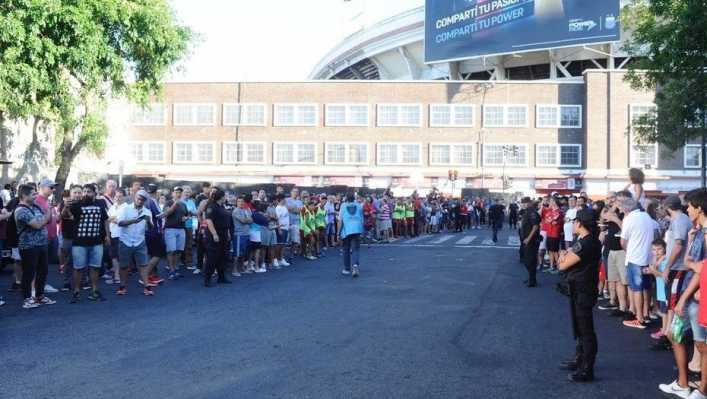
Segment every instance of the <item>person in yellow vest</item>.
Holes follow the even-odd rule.
[[[405,214],[405,207],[402,199],[398,198],[395,205],[393,213],[394,237],[400,237],[404,234],[405,226],[404,220]]]
[[[406,235],[409,237],[413,237],[415,234],[415,217],[414,206],[411,198],[407,198],[404,209],[405,214]]]

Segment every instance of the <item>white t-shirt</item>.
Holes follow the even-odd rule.
[[[626,253],[626,264],[631,263],[641,266],[647,266],[650,262],[652,255],[651,250],[652,242],[659,227],[658,223],[651,218],[647,213],[639,210],[634,210],[624,217],[622,224],[621,239],[627,240]]]
[[[577,208],[571,208],[566,211],[565,216],[566,221],[563,226],[564,238],[565,241],[573,241],[574,229],[574,220],[577,214]]]
[[[109,227],[111,238],[119,238],[121,234],[121,227],[117,224],[117,217],[125,206],[129,205],[125,203],[121,204],[115,203],[108,209],[107,213],[109,218],[116,218],[113,222],[110,223]]]
[[[288,230],[290,226],[290,215],[288,210],[286,206],[278,205],[276,208],[276,214],[278,218],[279,229],[280,228],[286,230]]]
[[[120,227],[120,241],[129,247],[137,247],[145,241],[145,233],[148,225],[144,219],[139,222],[126,226]],[[118,216],[117,222],[120,222],[134,219],[146,215],[150,218],[152,218],[152,212],[144,206],[138,210],[135,207],[133,203],[131,205],[123,207]]]

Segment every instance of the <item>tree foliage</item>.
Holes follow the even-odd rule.
[[[655,90],[656,111],[640,118],[634,131],[639,141],[661,143],[671,150],[676,150],[689,141],[702,136],[707,127],[707,0],[635,0],[624,8],[622,19],[625,28],[629,30],[631,38],[625,47],[629,54],[640,56],[630,66],[626,78],[635,89]]]
[[[9,119],[25,118],[31,115],[40,116],[53,122],[56,131],[60,163],[56,181],[65,179],[75,156],[85,149],[98,153],[102,152],[107,132],[103,117],[106,101],[111,97],[124,97],[143,105],[151,95],[159,94],[162,80],[176,62],[186,54],[192,31],[177,22],[166,0],[3,0],[0,4],[0,110]]]

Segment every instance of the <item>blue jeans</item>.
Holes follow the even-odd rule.
[[[343,242],[344,269],[350,272],[352,264],[358,266],[359,264],[359,258],[361,239],[360,234],[352,234],[344,237]]]
[[[101,268],[103,255],[103,245],[87,246],[79,246],[73,245],[72,250],[73,268],[77,270],[83,269],[87,266],[93,268]]]

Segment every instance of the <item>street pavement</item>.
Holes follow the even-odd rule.
[[[474,230],[466,233],[432,235],[415,241],[401,240],[385,245],[362,246],[361,278],[342,277],[340,251],[329,251],[327,257],[311,262],[299,261],[288,269],[234,279],[234,285],[205,289],[194,275],[156,288],[156,297],[144,298],[133,280],[127,297],[116,297],[106,285],[107,302],[89,303],[84,290],[82,303],[70,305],[68,293],[51,294],[57,305],[22,311],[18,294],[5,294],[7,304],[0,308],[0,398],[482,398],[660,398],[656,384],[673,380],[671,353],[651,351],[649,332],[629,329],[598,311],[596,318],[599,342],[596,383],[585,385],[570,384],[556,363],[574,353],[567,299],[553,289],[559,277],[541,273],[539,288],[523,287],[524,272],[508,230],[503,232],[497,245],[484,244],[491,232]],[[0,284],[8,286],[12,277],[7,269],[0,276]],[[59,276],[53,266],[49,282],[59,287]]]

